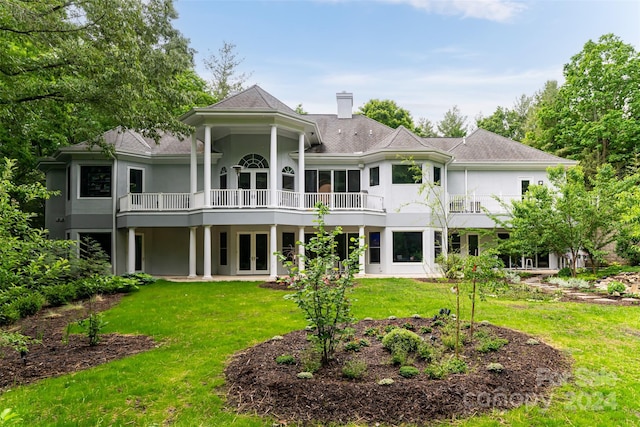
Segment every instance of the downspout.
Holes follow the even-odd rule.
[[[112,247],[111,251],[112,253],[112,273],[115,275],[117,271],[117,227],[116,219],[117,209],[118,181],[118,163],[117,159],[114,154],[112,189]]]

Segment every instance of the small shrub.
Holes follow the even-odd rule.
[[[142,286],[152,284],[158,280],[149,274],[141,272],[135,273],[126,273],[122,275],[122,277],[135,280],[138,286]]]
[[[322,365],[321,357],[321,353],[316,347],[310,346],[300,355],[300,363],[303,369],[307,372],[314,373],[318,371]]]
[[[359,379],[363,377],[367,369],[367,365],[365,361],[357,359],[351,359],[345,363],[342,369],[342,373],[344,377],[352,379]]]
[[[13,301],[10,305],[14,306],[17,311],[21,317],[26,317],[37,313],[41,309],[45,302],[44,297],[38,292],[29,292],[19,297]]]
[[[412,366],[402,366],[399,371],[399,375],[405,378],[412,378],[418,375],[419,375],[420,371],[416,368]]]
[[[360,350],[361,346],[360,342],[356,340],[352,340],[354,341],[350,341],[344,344],[344,350],[347,351],[357,352]]]
[[[561,269],[560,269],[557,274],[558,277],[571,277],[572,273],[570,268],[569,267],[565,267]]]
[[[387,333],[391,332],[393,330],[398,328],[398,326],[394,325],[388,325],[384,327],[384,332]]]
[[[439,361],[438,363],[433,363],[428,366],[425,370],[425,374],[429,376],[429,378],[434,379],[442,379],[451,374],[463,373],[467,372],[468,367],[466,363],[461,359],[459,359],[451,356],[451,358]]]
[[[404,329],[397,328],[385,335],[382,341],[383,346],[393,354],[400,351],[407,353],[416,352],[419,346],[423,341],[421,337],[414,332]]]
[[[364,332],[364,336],[372,336],[374,337],[378,335],[378,330],[377,328],[369,327]]]
[[[418,354],[424,361],[430,362],[437,359],[440,355],[440,350],[432,344],[427,342],[420,343],[418,350]]]
[[[623,294],[626,290],[626,286],[621,282],[617,281],[613,281],[609,283],[607,287],[607,291],[609,295],[613,295],[615,293]]]
[[[445,322],[444,321],[440,319],[437,319],[433,321],[432,324],[433,327],[441,327],[445,326]]]
[[[500,373],[504,370],[504,366],[502,364],[498,363],[489,363],[486,368],[487,371],[491,372]]]
[[[384,386],[388,386],[392,385],[395,381],[393,379],[389,378],[384,378],[378,381],[378,385]]]
[[[361,347],[368,347],[370,346],[370,342],[366,339],[361,339],[358,341]]]
[[[428,334],[432,332],[432,328],[430,327],[423,326],[420,328],[420,332],[423,334]]]
[[[89,345],[93,346],[97,345],[100,341],[100,334],[108,322],[105,322],[101,313],[90,313],[88,318],[76,321],[77,323],[87,337],[89,341]]]
[[[482,330],[475,333],[474,336],[478,342],[476,346],[476,350],[482,353],[485,353],[493,351],[497,351],[509,342],[507,339],[496,337],[490,333]]]
[[[402,325],[402,326],[404,329],[412,331],[415,330],[415,326],[409,322],[407,322]]]
[[[297,374],[297,378],[302,379],[312,379],[313,377],[313,373],[311,372],[300,372]]]
[[[277,364],[294,365],[296,362],[294,356],[290,355],[281,355],[275,358]]]
[[[11,304],[0,305],[0,326],[10,325],[20,319],[20,315],[17,309]]]
[[[46,300],[49,305],[54,307],[58,307],[73,301],[76,297],[76,290],[73,284],[69,283],[60,284],[44,287],[42,288],[42,292]]]
[[[355,339],[355,329],[350,327],[346,327],[342,332],[341,335],[341,339],[344,341],[351,341]]]

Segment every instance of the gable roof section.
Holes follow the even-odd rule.
[[[393,130],[385,125],[363,115],[355,115],[351,118],[345,119],[338,119],[337,115],[333,114],[308,114],[304,116],[317,124],[321,145],[312,147],[311,152],[323,152],[341,154],[350,154],[370,151],[372,147],[376,146],[380,140],[391,134]]]
[[[551,164],[572,164],[576,162],[559,157],[483,129],[478,129],[465,138],[426,138],[430,142],[454,155],[454,163],[480,163],[503,162],[521,162]]]

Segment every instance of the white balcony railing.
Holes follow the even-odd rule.
[[[318,202],[323,202],[332,210],[363,210],[380,212],[384,210],[383,198],[365,193],[302,193],[280,190],[276,191],[276,201],[275,205],[271,203],[271,190],[215,189],[210,192],[210,208],[216,209],[245,208],[269,208],[274,207],[283,209],[304,210],[313,209]],[[120,212],[137,211],[179,211],[204,208],[204,193],[200,192],[193,195],[189,193],[131,193],[121,198],[119,204]]]
[[[498,196],[486,195],[468,195],[450,194],[448,197],[448,204],[449,212],[454,213],[479,214],[483,214],[487,212],[492,213],[504,213],[506,212],[505,208],[501,205],[500,201],[508,203],[514,199],[518,199],[522,196],[514,195],[502,195]]]

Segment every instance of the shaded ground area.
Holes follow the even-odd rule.
[[[546,404],[550,388],[563,382],[570,373],[570,362],[559,351],[543,343],[536,345],[526,344],[531,337],[515,331],[488,325],[479,328],[509,341],[497,352],[479,353],[471,343],[466,345],[462,356],[470,368],[468,374],[456,374],[440,380],[432,380],[423,372],[428,363],[416,358],[413,365],[422,371],[419,376],[409,379],[399,376],[399,368],[391,363],[391,356],[383,347],[380,340],[364,333],[372,328],[382,331],[390,324],[405,328],[409,322],[415,332],[434,342],[440,340],[439,329],[432,327],[432,319],[411,319],[363,321],[355,325],[355,340],[367,339],[371,344],[355,352],[347,352],[341,347],[331,365],[315,373],[313,379],[299,379],[296,374],[304,370],[302,362],[309,344],[305,331],[297,331],[286,335],[280,340],[272,340],[262,343],[235,355],[225,371],[228,387],[228,403],[234,410],[276,417],[283,426],[289,422],[386,423],[392,424],[409,423],[423,424],[435,419],[454,419],[497,408],[505,409],[527,404]],[[368,367],[362,380],[348,380],[342,376],[343,364],[352,358],[365,361]],[[296,361],[294,365],[277,364],[275,358],[282,355],[293,355]],[[504,371],[500,373],[488,372],[486,366],[494,361],[504,365]],[[390,385],[379,385],[378,380],[389,377],[395,381]]]
[[[67,324],[88,317],[89,303],[85,302],[50,310],[46,309],[35,315],[21,320],[9,329],[32,337],[41,339],[42,343],[30,345],[25,360],[13,349],[0,346],[0,391],[12,386],[30,383],[42,379],[78,371],[154,348],[158,345],[152,338],[140,335],[105,334],[98,345],[90,348],[86,336],[73,334],[68,337],[68,343],[63,342]],[[118,303],[122,297],[122,294],[99,297],[91,306],[94,311],[103,311]]]

